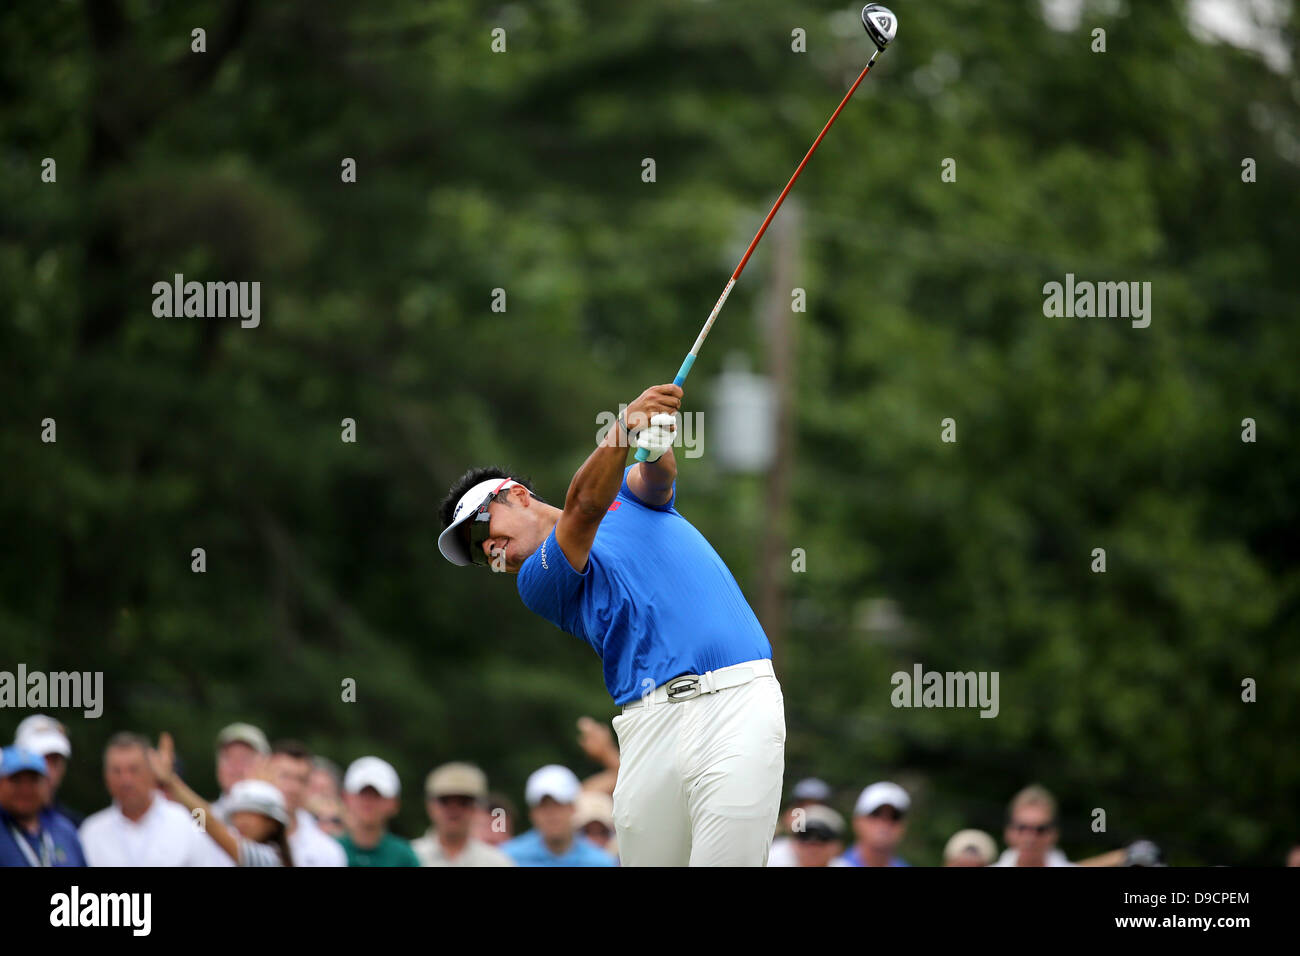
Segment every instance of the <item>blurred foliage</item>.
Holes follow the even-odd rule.
[[[577,715],[613,716],[594,655],[520,606],[511,583],[451,567],[437,554],[438,502],[467,465],[500,461],[531,475],[555,502],[596,439],[596,414],[671,376],[748,237],[869,52],[853,5],[681,0],[625,5],[559,0],[526,4],[153,2],[23,3],[0,9],[0,285],[2,289],[0,667],[105,671],[105,717],[67,717],[76,750],[65,798],[86,811],[105,803],[95,753],[112,730],[174,731],[199,789],[214,791],[211,740],[233,718],[303,739],[340,763],[372,751],[396,763],[409,794],[398,832],[422,830],[421,778],[438,761],[471,757],[517,799],[528,771],[551,760],[592,771],[575,745]],[[787,784],[812,773],[832,781],[844,811],[866,782],[895,777],[918,796],[904,855],[931,864],[954,829],[978,825],[999,836],[1006,799],[1036,779],[1062,799],[1064,849],[1079,858],[1149,835],[1178,863],[1277,863],[1292,839],[1300,776],[1294,753],[1300,685],[1297,487],[1300,82],[1248,52],[1194,40],[1181,3],[1088,3],[1073,30],[1049,28],[1035,3],[895,2],[903,28],[798,183],[804,228],[796,280],[810,304],[798,318],[797,438],[790,543],[808,552],[807,573],[791,574],[779,663],[789,713]],[[754,601],[756,541],[771,508],[759,479],[725,475],[709,457],[681,460],[679,509],[710,538]],[[262,281],[263,324],[153,317],[151,285],[180,271],[190,279]],[[1153,323],[1043,317],[1042,285],[1065,276],[1153,282]],[[713,333],[687,390],[687,407],[706,408],[721,356],[738,349],[765,363],[756,329],[770,253],[761,248]],[[891,672],[998,670],[1001,714],[891,708]],[[902,610],[897,627],[865,613],[880,598]],[[1091,808],[1107,809],[1109,833],[1090,832]],[[1107,548],[1107,574],[1089,572],[1092,548]],[[58,444],[39,442],[43,418],[57,419]],[[207,549],[207,574],[190,572],[191,548]],[[208,53],[188,52],[196,26],[208,30]],[[57,159],[57,184],[39,181],[42,158]],[[1240,441],[1242,418],[1258,421],[1259,443]],[[944,417],[957,420],[957,444],[938,441]],[[339,181],[343,157],[357,160],[358,183]],[[1240,701],[1244,677],[1259,681],[1259,702]],[[1108,53],[1089,51],[1095,26],[1107,29]],[[342,418],[357,420],[357,444],[340,442]],[[345,677],[358,681],[358,703],[339,702]],[[1258,161],[1258,183],[1241,182],[1242,158]],[[493,28],[506,29],[507,53],[490,52]],[[791,53],[792,29],[806,30],[807,54]],[[957,159],[957,181],[940,181],[943,158]],[[495,287],[507,290],[508,312],[490,311]],[[642,158],[656,159],[657,182],[641,181]]]

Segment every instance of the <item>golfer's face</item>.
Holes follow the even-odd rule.
[[[526,508],[512,501],[507,503],[493,502],[489,508],[490,520],[487,539],[482,543],[482,549],[489,561],[489,567],[495,570],[503,569],[508,573],[516,573],[535,548],[529,545],[531,528]],[[500,560],[504,552],[504,566]]]

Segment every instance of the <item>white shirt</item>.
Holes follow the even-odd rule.
[[[1055,849],[1050,849],[1046,855],[1045,866],[1050,867],[1065,867],[1078,866],[1066,858],[1062,851]],[[1001,855],[998,860],[989,865],[995,867],[1014,867],[1018,865],[1018,859],[1019,851],[1013,848],[1008,848]]]
[[[778,837],[773,843],[769,851],[767,867],[798,867],[799,865],[795,849],[795,840],[790,837]],[[852,865],[837,855],[827,863],[827,867],[851,867]]]
[[[477,839],[469,838],[461,852],[454,858],[448,857],[434,831],[431,827],[423,837],[412,841],[411,846],[424,867],[511,867],[516,865],[515,861],[497,848]]]
[[[347,867],[346,852],[341,843],[323,831],[309,812],[300,808],[295,815],[297,827],[289,837],[290,851],[294,867]]]
[[[767,867],[794,867],[798,865],[794,849],[794,840],[790,837],[778,837],[773,842],[769,850]]]
[[[88,865],[96,867],[116,866],[129,867],[170,867],[214,865],[212,851],[215,845],[196,825],[189,812],[179,805],[155,793],[149,808],[137,823],[126,818],[117,803],[88,817],[78,831]]]

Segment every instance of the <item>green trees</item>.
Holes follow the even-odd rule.
[[[372,750],[395,762],[409,789],[440,759],[475,757],[508,789],[544,761],[580,763],[572,720],[612,714],[593,654],[517,605],[511,583],[453,569],[436,554],[437,502],[468,464],[499,460],[532,475],[554,500],[595,439],[596,415],[671,375],[756,223],[868,51],[853,9],[756,3],[512,6],[492,10],[392,1],[376,5],[197,5],[192,11],[26,4],[1,12],[0,288],[5,290],[0,648],[3,661],[105,672],[105,718],[76,726],[68,800],[91,808],[103,799],[93,754],[112,729],[172,729],[210,791],[205,744],[228,719],[249,718],[343,760]],[[807,550],[807,571],[791,574],[782,666],[790,726],[788,778],[817,772],[851,795],[875,778],[900,776],[919,792],[911,856],[928,863],[958,825],[998,829],[1004,801],[1032,777],[1059,793],[1066,850],[1082,856],[1146,833],[1182,862],[1276,862],[1300,782],[1287,742],[1296,731],[1296,382],[1295,84],[1246,53],[1196,42],[1176,8],[1137,3],[1058,33],[1029,4],[900,8],[901,33],[797,185],[803,215],[795,482],[790,543]],[[720,475],[708,458],[683,461],[679,502],[754,594],[753,551],[766,506],[756,482]],[[891,708],[889,675],[919,662],[928,669],[1000,672],[1000,716]],[[262,324],[153,317],[151,286],[179,272],[197,280],[262,282]],[[1092,281],[1151,281],[1152,323],[1045,317],[1042,287],[1069,274]],[[750,315],[762,296],[767,251],[761,247],[688,383],[687,402],[706,409],[718,358],[737,347],[761,359]],[[897,602],[901,627],[863,613],[872,598]],[[1090,52],[1093,26],[1107,29],[1107,53]],[[1088,829],[1094,807],[1107,809],[1108,833]],[[208,30],[207,53],[189,52],[197,26]],[[57,443],[40,442],[42,419],[57,421]],[[1259,681],[1257,703],[1241,702],[1244,678]],[[793,28],[806,30],[808,53],[791,52]],[[43,158],[57,160],[57,181],[40,182]],[[357,680],[357,703],[339,699],[343,679]],[[1106,549],[1106,574],[1092,573],[1093,548]],[[955,420],[957,442],[940,441],[942,419]]]

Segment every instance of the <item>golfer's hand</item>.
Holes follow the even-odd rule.
[[[676,426],[675,416],[661,413],[653,416],[648,427],[642,430],[635,438],[637,447],[647,451],[647,462],[656,462],[671,448],[675,440]]]
[[[629,432],[634,433],[651,425],[651,420],[655,415],[662,414],[673,415],[680,409],[683,392],[680,386],[672,384],[649,387],[636,399],[628,405],[625,414],[626,426]]]

